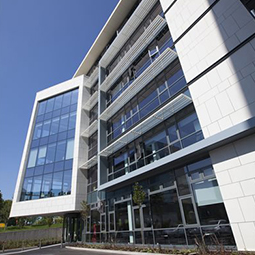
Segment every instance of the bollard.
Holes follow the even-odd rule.
[[[22,240],[22,250],[24,250],[24,240]]]
[[[41,238],[39,244],[39,249],[41,249]]]
[[[6,243],[3,242],[2,251],[4,254],[5,250],[4,244]]]

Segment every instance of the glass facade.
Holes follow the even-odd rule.
[[[107,124],[107,139],[108,143],[119,137],[122,133],[126,131],[136,124],[137,122],[146,117],[152,112],[168,101],[172,97],[181,90],[186,87],[186,81],[181,68],[180,64],[178,60],[177,60],[167,68],[143,89],[127,104],[117,113],[110,119]]]
[[[234,240],[229,222],[212,166],[210,158],[203,159],[174,169],[169,168],[163,173],[161,168],[157,169],[158,174],[139,181],[147,195],[141,209],[134,203],[132,197],[133,189],[133,185],[128,185],[110,192],[106,192],[106,199],[100,202],[100,207],[91,204],[91,212],[87,219],[86,230],[86,238],[87,242],[141,243],[141,228],[143,228],[146,244],[181,245],[194,245],[194,239],[201,240],[202,236],[206,234],[205,241],[208,244],[214,244],[213,239],[215,236],[219,242],[224,245],[235,245]]]
[[[203,135],[201,129],[197,116],[192,105],[185,108],[181,111],[158,125],[151,130],[144,134],[134,141],[128,144],[122,149],[111,155],[108,159],[108,181],[115,179],[119,177],[151,163],[177,151],[203,139]]]
[[[76,117],[78,93],[78,89],[76,89],[62,94],[40,102],[38,104],[38,108],[28,156],[26,169],[20,201],[28,200],[65,195],[71,194],[71,186],[74,142],[75,134]]]

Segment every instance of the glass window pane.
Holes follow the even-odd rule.
[[[67,113],[66,115],[62,115],[60,121],[60,125],[59,132],[62,132],[67,130],[68,126],[68,119],[69,115]]]
[[[45,113],[46,105],[47,101],[46,101],[39,103],[38,114],[39,115],[41,115]]]
[[[38,148],[33,148],[35,149],[31,149],[30,153],[27,167],[30,168],[30,167],[34,167],[36,163],[37,154],[38,152]]]
[[[54,102],[55,98],[52,98],[47,101],[46,113],[49,112],[51,112],[53,110]]]
[[[64,173],[63,186],[63,194],[68,195],[66,194],[71,194],[71,184],[72,176],[72,172],[70,169],[69,171],[65,171]]]
[[[186,224],[195,224],[197,223],[195,214],[193,204],[191,198],[186,198],[188,199],[182,199],[182,205],[183,209],[186,222]]]
[[[39,123],[35,125],[34,131],[33,140],[37,139],[41,137],[42,125],[42,123]]]
[[[51,197],[51,190],[52,178],[52,174],[47,174],[43,176],[42,188],[41,197],[42,198],[47,197]]]
[[[116,226],[116,230],[118,231],[125,230],[129,230],[128,219],[128,209],[127,211],[128,203],[126,202],[122,203],[120,203],[115,205],[115,212]]]
[[[60,109],[62,104],[63,96],[64,95],[60,95],[55,98],[54,110]]]
[[[70,105],[71,97],[72,92],[69,92],[64,94],[62,108],[67,106]]]
[[[150,196],[151,207],[152,213],[152,217],[154,229],[164,228],[175,227],[182,223],[181,215],[177,195],[176,189],[172,189],[174,190],[171,190],[155,194]]]
[[[145,97],[139,104],[139,109],[141,109],[148,103],[157,96],[157,91],[156,90],[152,91],[148,96],[146,92],[143,96],[141,94],[141,98],[143,98],[145,95]]]
[[[70,112],[69,124],[68,129],[74,129],[75,128],[76,120],[76,112],[72,112],[71,114]]]
[[[26,200],[30,200],[31,198],[31,194],[32,188],[33,178],[25,178],[24,181],[23,185],[22,194],[21,200],[23,201]]]
[[[71,139],[67,141],[66,157],[66,160],[74,158],[73,157],[74,142],[74,139]]]
[[[208,180],[202,181],[194,184],[192,185],[194,190],[195,195],[197,204],[198,206],[202,206],[210,204],[221,203],[222,201],[222,199],[220,191],[216,179],[210,179]]]
[[[139,209],[134,209],[134,216],[135,228],[141,228],[140,221],[140,214]]]
[[[32,195],[32,199],[37,199],[41,196],[40,195],[42,180],[42,176],[36,176],[35,178],[34,176],[33,182]]]
[[[195,196],[197,209],[199,216],[201,225],[210,225],[217,224],[222,223],[220,224],[228,223],[228,219],[224,205],[222,201],[221,193],[220,192],[217,181],[214,177],[212,179],[201,181],[192,185]]]
[[[71,104],[73,104],[77,103],[78,99],[78,89],[77,89],[73,91],[72,90],[71,100]]]
[[[173,142],[177,140],[178,138],[176,125],[173,125],[168,128],[168,133],[170,142]]]
[[[112,213],[110,214],[109,215],[109,228],[110,230],[114,230],[114,214]]]
[[[37,163],[37,165],[43,165],[45,163],[45,159],[47,150],[47,146],[43,146],[39,148]]]
[[[190,190],[187,178],[187,175],[184,167],[182,168],[178,168],[180,169],[175,170],[176,179],[178,191],[180,196],[190,194]]]
[[[66,141],[60,141],[62,142],[58,142],[57,147],[56,156],[55,161],[59,161],[64,160],[65,156],[65,153]]]
[[[42,137],[50,136],[49,135],[50,127],[51,121],[52,120],[48,120],[44,122],[42,133]]]
[[[199,125],[198,119],[196,113],[194,113],[188,116],[184,119],[180,121],[179,120],[178,127],[179,125],[180,136],[183,137],[184,137],[193,133],[197,131],[201,130],[200,123]]]
[[[52,188],[52,195],[55,196],[59,196],[63,194],[62,191],[62,186],[63,172],[56,172],[58,173],[54,173],[53,177]]]
[[[91,213],[91,230],[94,232],[100,232],[100,212],[99,214],[98,210],[92,210]]]
[[[52,143],[54,144],[49,144],[48,147],[46,159],[46,164],[51,163],[53,163],[55,158],[56,144],[57,143]]]
[[[55,117],[52,121],[50,132],[50,136],[51,135],[58,133],[60,119],[58,116],[56,119]]]

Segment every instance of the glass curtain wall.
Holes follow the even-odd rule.
[[[132,197],[133,189],[133,185],[127,186],[110,192],[106,192],[106,199],[101,202],[101,207],[96,207],[95,204],[91,204],[91,213],[88,219],[87,240],[94,242],[138,243],[141,243],[141,230],[143,228],[146,244],[181,245],[194,245],[194,239],[201,240],[204,234],[205,242],[210,245],[217,245],[213,240],[218,240],[220,244],[227,245],[235,245],[234,240],[229,222],[212,166],[210,158],[205,158],[201,160],[175,169],[170,169],[162,173],[161,169],[157,169],[158,174],[146,179],[141,180],[139,183],[147,194],[140,211],[137,205],[133,203]]]
[[[38,108],[29,152],[21,196],[19,200],[30,200],[71,194],[71,182],[73,158],[73,153],[75,133],[76,116],[78,93],[78,89],[76,89],[62,94],[40,102],[38,104]]]
[[[186,81],[181,68],[180,64],[178,60],[176,60],[151,82],[143,89],[128,103],[107,122],[107,138],[108,144],[110,143],[120,136],[124,132],[128,130],[138,122],[148,116],[151,112],[155,110],[165,103],[178,92],[186,87]]]
[[[108,181],[110,181],[151,163],[177,151],[203,139],[203,135],[201,129],[197,116],[192,105],[185,108],[175,115],[164,121],[146,133],[140,136],[139,138],[127,145],[122,149],[108,157]]]

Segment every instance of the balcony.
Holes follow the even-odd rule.
[[[99,67],[96,67],[94,71],[92,73],[84,82],[84,86],[90,89],[94,84],[98,78],[98,75]]]
[[[89,111],[95,106],[98,101],[98,92],[96,91],[83,106],[83,109]]]
[[[102,156],[108,157],[108,156],[117,151],[127,144],[131,142],[157,125],[163,121],[167,119],[185,107],[192,102],[192,99],[188,96],[184,94],[181,94],[178,96],[153,114],[152,114],[142,122],[126,133],[114,142],[108,146],[99,153]]]
[[[158,15],[147,28],[132,47],[126,54],[118,64],[100,86],[100,90],[104,91],[105,92],[109,89],[112,84],[114,84],[121,75],[145,49],[161,30],[165,27],[166,23],[165,19]]]
[[[169,48],[168,48],[160,55],[159,55],[157,59],[146,69],[139,75],[139,77],[135,79],[131,85],[129,85],[129,89],[124,91],[123,93],[119,95],[111,105],[101,114],[99,118],[105,121],[106,121],[125,105],[128,101],[132,99],[134,95],[135,95],[143,88],[163,70],[171,63],[177,58],[177,53]]]
[[[98,120],[94,120],[96,121],[93,121],[91,125],[81,134],[81,136],[87,138],[91,136],[91,135],[97,131],[98,127]]]
[[[100,61],[100,66],[104,67],[104,68],[109,65],[109,64],[116,55],[121,49],[123,46],[128,40],[133,33],[141,23],[146,16],[150,11],[155,4],[156,4],[157,0],[143,0],[136,9],[132,15],[124,26],[118,34],[117,36],[112,43],[103,56]]]
[[[107,103],[107,107],[119,97],[140,75],[154,62],[157,57],[165,51],[165,49],[173,47],[173,41],[171,37],[170,39],[166,41],[158,51],[157,54],[154,55],[153,58],[149,58],[147,62],[139,69],[137,71],[135,74],[135,78],[134,78],[130,80],[115,94],[112,97]]]
[[[97,161],[97,155],[96,155],[87,161],[81,166],[80,165],[80,169],[82,169],[86,170],[97,164],[98,159]]]

